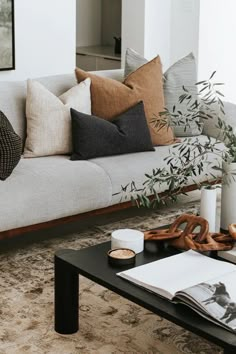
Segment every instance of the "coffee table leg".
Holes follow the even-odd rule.
[[[77,332],[79,328],[78,307],[78,302],[79,284],[78,273],[74,271],[72,267],[69,266],[62,260],[55,255],[54,263],[55,269],[55,277],[54,281],[55,286],[54,290],[55,312],[55,331],[61,334],[71,334]]]

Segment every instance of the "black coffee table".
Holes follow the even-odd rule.
[[[236,354],[236,335],[208,321],[197,314],[186,306],[180,304],[176,305],[117,276],[116,273],[122,270],[131,268],[130,266],[114,267],[108,264],[106,253],[110,248],[110,242],[100,244],[77,251],[68,249],[56,252],[55,257],[55,329],[58,333],[65,334],[71,334],[77,332],[79,327],[78,304],[79,285],[78,276],[80,274],[141,306],[166,319],[222,347],[225,354]],[[163,244],[158,246],[156,242],[145,242],[145,251],[137,255],[136,260],[136,266],[176,254],[178,251],[168,248]]]

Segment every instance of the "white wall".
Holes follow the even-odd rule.
[[[142,55],[144,55],[145,47],[144,48],[145,28],[145,4],[146,0],[122,0],[122,67],[124,64],[124,59],[126,48],[130,47],[132,48]]]
[[[144,54],[145,58],[150,59],[154,57],[159,54],[161,58],[164,70],[169,67],[170,63],[170,48],[171,26],[171,0],[147,0],[145,4],[145,27],[144,50]]]
[[[101,40],[101,14],[102,4],[101,0],[76,0],[76,15],[77,19],[76,30],[76,46],[83,46],[96,45],[100,44]]]
[[[236,103],[236,66],[235,62],[236,54],[235,38],[236,28],[235,14],[236,14],[236,0],[201,0],[200,11],[200,21],[199,44],[199,55],[198,76],[202,79],[208,78],[213,71],[217,70],[216,77],[217,81],[225,83],[224,91],[226,100]]]
[[[236,67],[235,63],[236,51],[235,41],[236,25],[235,17],[236,9],[236,0],[172,0],[172,8],[170,57],[172,63],[192,51],[197,59],[198,69],[198,80],[207,79],[215,69],[217,71],[216,76],[216,80],[225,83],[224,89],[221,87],[225,95],[225,100],[236,103],[235,83],[236,75]]]
[[[170,38],[171,0],[122,0],[122,56],[124,60],[125,51],[127,47],[131,47],[146,58],[151,59],[158,54],[160,54],[164,68],[169,65],[170,51]]]
[[[122,5],[122,54],[123,58],[127,47],[133,48],[148,59],[150,59],[159,54],[161,58],[164,71],[175,61],[191,52],[197,56],[198,52],[199,0],[123,0]]]
[[[17,80],[22,80],[31,77],[36,77],[73,72],[75,65],[75,0],[42,0],[38,1],[26,0],[15,0],[15,40],[16,70],[12,71],[0,71],[0,81]]]
[[[171,13],[171,17],[170,52],[170,58],[171,64],[190,53],[192,51],[197,59],[198,56],[198,51],[199,29],[199,16],[200,0],[172,0]]]
[[[102,32],[101,37],[101,41],[102,45],[114,46],[115,41],[113,37],[115,36],[120,37],[121,35],[121,4],[121,0],[102,0],[102,15],[101,28]]]

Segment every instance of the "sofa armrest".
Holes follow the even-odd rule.
[[[212,118],[210,118],[206,120],[204,120],[204,123],[203,134],[215,138],[217,138],[223,141],[222,133],[221,132],[219,128],[217,128],[218,122],[218,118],[217,114]],[[224,106],[225,116],[221,115],[221,117],[226,123],[232,127],[235,134],[236,134],[236,104],[228,102],[224,102]]]

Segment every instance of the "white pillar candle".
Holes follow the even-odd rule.
[[[112,232],[111,239],[111,247],[112,249],[119,248],[127,248],[132,250],[136,253],[139,253],[143,251],[144,247],[144,236],[143,232],[137,230],[131,229],[120,229]]]
[[[209,224],[209,232],[216,232],[216,198],[217,196],[216,189],[209,189],[203,188],[201,191],[200,213],[200,216],[207,220]]]
[[[226,174],[225,178],[223,181],[221,192],[221,221],[220,226],[223,230],[227,230],[228,232],[228,226],[232,223],[236,223],[236,183],[235,178],[236,168],[236,164],[235,162],[233,163],[223,163],[223,168]]]

